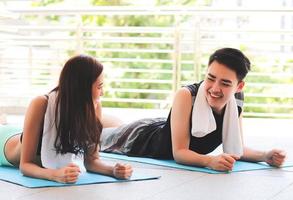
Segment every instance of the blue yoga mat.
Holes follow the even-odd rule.
[[[100,152],[100,156],[106,158],[117,159],[136,162],[145,163],[149,164],[162,166],[180,169],[186,170],[195,171],[213,174],[228,173],[226,172],[218,171],[203,167],[198,167],[179,164],[177,163],[173,160],[162,160],[149,158],[139,157],[131,157],[124,155],[109,153]],[[237,161],[234,166],[233,170],[230,172],[237,172],[246,171],[257,170],[270,169],[274,169],[275,167],[270,166],[267,164],[263,162],[256,163],[241,161]],[[287,163],[281,167],[293,167],[293,163]]]
[[[72,184],[65,184],[47,180],[42,179],[38,179],[24,176],[21,174],[18,168],[10,167],[0,166],[0,180],[1,180],[19,185],[30,188],[52,187],[67,186],[85,185],[88,184],[107,183],[120,182],[137,181],[144,180],[148,180],[157,179],[161,177],[159,176],[151,176],[140,174],[134,172],[132,176],[129,180],[122,180],[111,177],[93,173],[84,172],[80,174],[79,178],[77,182]]]

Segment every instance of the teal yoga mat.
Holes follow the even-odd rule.
[[[0,166],[0,180],[1,180],[19,185],[30,188],[52,187],[69,186],[83,185],[90,184],[107,183],[120,182],[137,181],[148,180],[157,179],[161,177],[159,176],[152,176],[140,174],[134,172],[132,176],[129,180],[124,180],[116,179],[112,177],[92,173],[84,172],[80,175],[78,180],[76,183],[72,184],[65,184],[47,180],[39,179],[23,176],[20,172],[18,168],[10,167]]]
[[[179,164],[177,163],[173,160],[162,160],[149,158],[139,157],[131,157],[124,155],[109,153],[100,152],[100,156],[106,158],[117,159],[136,162],[145,163],[149,164],[162,166],[180,169],[186,170],[195,171],[213,174],[227,173],[228,172],[224,172],[218,171],[203,167],[198,167]],[[246,171],[257,170],[270,169],[274,169],[275,167],[270,166],[265,163],[262,162],[258,163],[247,162],[241,161],[237,161],[234,166],[233,170],[230,172],[237,172]],[[293,162],[289,163],[288,161],[287,163],[281,167],[293,167]]]

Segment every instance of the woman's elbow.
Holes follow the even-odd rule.
[[[27,175],[26,170],[26,164],[22,162],[20,162],[19,167],[20,172],[24,175]]]
[[[86,170],[89,171],[93,171],[95,167],[95,162],[99,159],[97,158],[93,159],[91,156],[91,159],[85,159],[83,163]]]
[[[32,171],[30,167],[31,166],[29,162],[20,162],[19,167],[20,172],[24,175],[26,176],[30,176],[29,175],[31,172]]]

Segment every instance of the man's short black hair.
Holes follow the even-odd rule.
[[[230,69],[236,72],[237,78],[240,81],[242,81],[246,76],[248,72],[249,70],[250,72],[250,62],[249,60],[240,50],[232,48],[223,48],[217,50],[210,56],[208,65],[210,65],[213,61],[217,61],[217,62],[226,66]]]

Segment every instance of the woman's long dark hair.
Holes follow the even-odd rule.
[[[90,151],[95,152],[100,139],[100,135],[102,130],[102,124],[96,116],[92,96],[92,85],[102,73],[104,67],[95,58],[84,55],[80,55],[73,57],[66,62],[59,78],[59,86],[55,89],[57,92],[55,116],[55,121],[57,132],[57,136],[55,142],[55,146],[57,153],[65,154],[69,152],[75,154],[82,153],[86,153]]]

